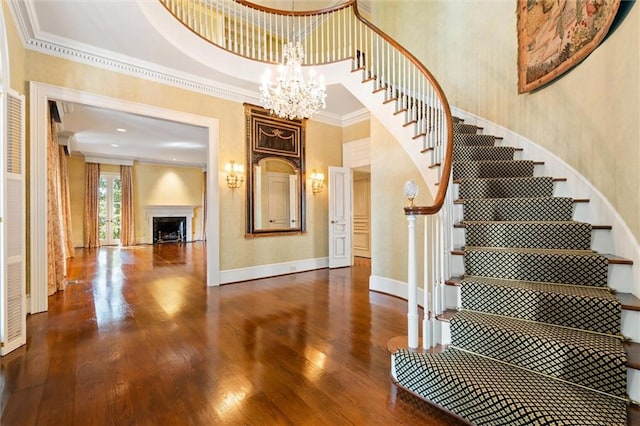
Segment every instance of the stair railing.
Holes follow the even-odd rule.
[[[373,81],[373,92],[384,92],[385,102],[395,102],[397,113],[404,113],[405,125],[413,125],[415,143],[422,143],[421,151],[427,154],[429,164],[439,164],[438,189],[430,206],[406,207],[404,212],[414,224],[417,216],[425,216],[424,303],[425,314],[423,322],[423,339],[425,347],[431,346],[436,340],[434,317],[443,311],[442,288],[446,274],[446,253],[450,247],[446,224],[451,223],[452,205],[450,196],[453,136],[451,111],[446,98],[439,84],[427,68],[410,53],[389,36],[361,16],[357,7],[357,0],[350,0],[333,7],[312,11],[289,11],[272,9],[243,0],[158,0],[172,15],[195,34],[208,42],[228,51],[249,59],[272,64],[282,62],[283,56],[282,46],[288,41],[300,41],[306,53],[302,65],[319,65],[348,60],[352,61],[352,70],[362,70],[365,81]],[[417,283],[417,262],[410,262],[409,283],[408,343],[411,348],[418,348]],[[415,243],[407,255],[415,260]]]

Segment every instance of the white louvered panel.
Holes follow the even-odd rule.
[[[24,248],[24,224],[23,217],[25,216],[23,200],[24,193],[23,184],[23,178],[7,177],[6,186],[6,216],[5,218],[7,226],[5,227],[6,243],[6,254],[8,257],[21,256]]]
[[[22,126],[23,109],[22,106],[22,98],[10,95],[8,95],[6,104],[7,112],[7,157],[6,155],[7,165],[6,172],[14,174],[22,174],[23,137]]]
[[[0,355],[5,355],[26,343],[26,330],[25,261],[25,222],[26,216],[24,166],[24,96],[13,92],[5,93],[2,105],[2,131],[0,163],[2,167],[0,191],[2,209],[0,215],[3,219],[0,225],[0,293]]]
[[[7,309],[7,342],[10,346],[16,339],[20,339],[24,333],[26,313],[24,312],[23,293],[24,282],[23,275],[22,261],[12,263],[8,262],[6,266],[7,268],[7,300],[8,304]]]

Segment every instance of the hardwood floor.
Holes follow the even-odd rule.
[[[405,333],[406,305],[403,300],[368,291],[369,269],[365,266],[332,270],[320,270],[211,288],[204,286],[204,246],[200,243],[80,250],[69,265],[69,279],[76,282],[49,299],[49,311],[28,317],[28,345],[1,359],[0,384],[1,425],[130,425],[295,424],[367,425],[412,424],[443,425],[459,424],[456,419],[390,384],[390,358],[385,346],[391,337]]]

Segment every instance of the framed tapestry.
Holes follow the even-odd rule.
[[[599,45],[606,35],[618,11],[620,0],[518,0],[517,20],[518,38],[518,93],[529,92],[553,80],[576,65],[584,59]]]

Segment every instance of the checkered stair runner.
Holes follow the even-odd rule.
[[[463,221],[570,221],[573,214],[573,199],[564,197],[547,197],[543,198],[499,198],[469,199],[464,202],[463,217]]]
[[[608,262],[607,257],[590,252],[556,251],[521,249],[514,248],[510,249],[474,248],[466,247],[464,257],[465,273],[471,275],[529,281],[548,282],[602,287],[607,285]]]
[[[550,197],[553,195],[553,179],[550,177],[516,177],[514,178],[473,178],[460,180],[458,197],[463,199],[476,198],[517,198]]]
[[[461,283],[461,300],[462,308],[475,311],[574,328],[615,335],[621,331],[621,306],[614,294],[610,293],[607,288],[570,285],[469,276],[465,276]]]
[[[437,404],[477,425],[493,426],[497,425],[514,426],[547,425],[584,426],[595,425],[622,426],[626,424],[626,402],[575,385],[557,380],[494,360],[452,348],[438,354],[415,353],[402,349],[393,354],[395,375],[401,385],[422,397]]]
[[[554,186],[552,177],[534,177],[533,161],[512,160],[514,150],[494,147],[495,137],[479,134],[476,126],[457,123],[454,127],[454,150],[453,179],[458,182],[458,197],[464,200],[465,246],[465,275],[461,283],[461,310],[451,320],[452,345],[442,354],[423,354],[399,350],[394,355],[394,373],[400,385],[477,425],[626,425],[626,401],[626,379],[627,359],[620,340],[622,306],[607,287],[608,259],[591,251],[591,225],[572,221],[573,199],[553,196]]]
[[[454,146],[453,157],[453,162],[464,161],[500,161],[513,160],[515,151],[514,147],[496,146]]]
[[[621,397],[626,396],[626,355],[621,340],[613,336],[588,333],[560,327],[474,312],[463,311],[456,314],[451,320],[452,344],[459,348],[507,362],[521,367],[565,380]]]
[[[454,133],[454,146],[459,146],[463,145],[472,146],[490,146],[494,145],[496,140],[494,136],[490,135],[477,134],[471,133]]]
[[[487,160],[485,161],[466,161],[454,162],[452,168],[453,172],[452,175],[454,180],[470,178],[478,178],[482,177],[486,178],[509,177],[530,177],[533,175],[534,167],[533,161],[524,160],[498,161],[493,161]]]
[[[496,221],[492,222],[484,221],[465,221],[466,232],[465,237],[465,243],[470,246],[495,247],[510,247],[579,250],[588,250],[591,246],[591,234],[592,228],[591,224],[571,221],[563,222],[524,222]]]

